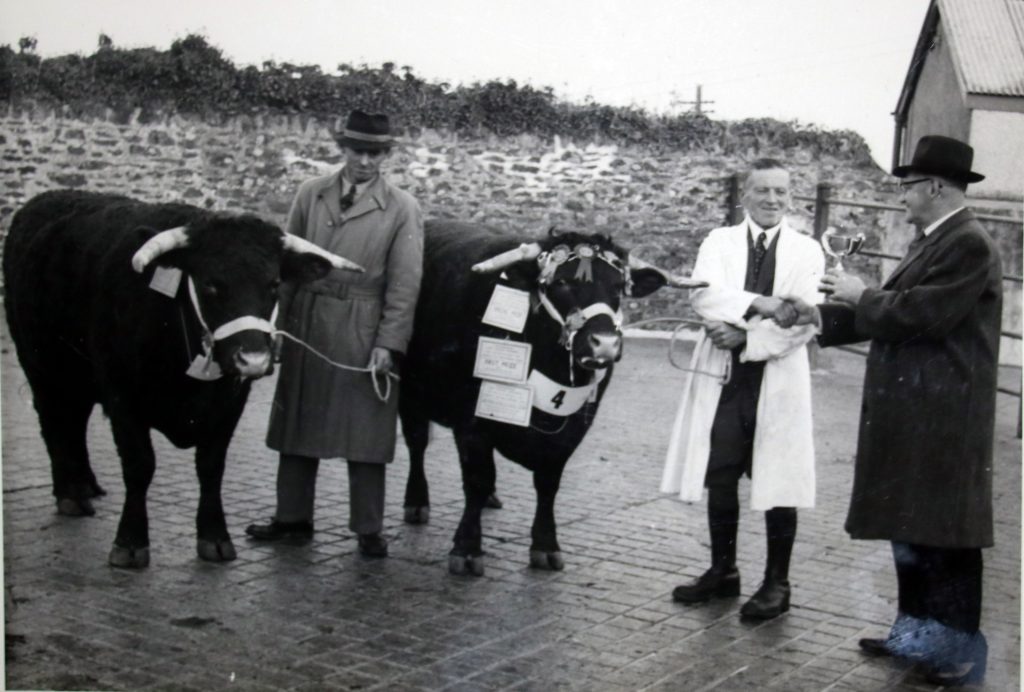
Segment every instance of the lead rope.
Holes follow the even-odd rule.
[[[334,361],[307,343],[283,330],[275,329],[270,332],[273,336],[280,335],[300,345],[332,366],[340,369],[357,372],[366,372],[370,374],[376,396],[382,403],[388,400],[391,392],[392,380],[400,381],[400,376],[391,371],[384,373],[384,389],[382,393],[378,377],[378,370],[374,367],[360,367],[347,365]]]
[[[383,393],[378,378],[378,370],[374,367],[357,367],[335,362],[305,342],[285,331],[274,328],[273,323],[276,319],[278,307],[275,305],[270,321],[248,316],[237,318],[219,327],[212,333],[202,315],[194,284],[190,276],[188,282],[189,295],[198,319],[203,330],[203,347],[207,359],[212,360],[213,344],[218,340],[247,329],[254,329],[265,332],[272,336],[280,335],[294,341],[334,367],[350,371],[370,373],[374,391],[379,401],[383,403],[389,399],[392,386],[391,380],[399,381],[400,377],[396,373],[389,371],[385,373]]]

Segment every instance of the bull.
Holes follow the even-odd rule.
[[[495,479],[494,451],[532,471],[536,493],[536,509],[531,534],[530,563],[532,567],[559,570],[565,568],[555,529],[554,504],[565,465],[590,428],[622,350],[620,299],[624,295],[643,297],[667,284],[678,287],[703,285],[670,275],[634,258],[605,235],[554,232],[535,243],[484,226],[451,222],[429,222],[425,230],[424,272],[411,342],[403,367],[399,415],[411,461],[404,502],[404,519],[411,524],[429,520],[429,490],[423,464],[431,420],[454,431],[466,501],[449,556],[449,571],[455,574],[484,574],[480,513],[492,498]],[[519,402],[518,421],[510,422],[479,408],[486,375],[476,376],[481,338],[498,339],[490,346],[529,344],[530,356],[512,356],[509,366],[529,372],[528,380],[505,391]],[[486,318],[491,310],[513,319]],[[522,403],[529,395],[532,405]]]
[[[146,494],[156,468],[150,430],[158,430],[178,448],[194,448],[200,492],[196,522],[198,556],[209,561],[230,561],[237,556],[226,526],[220,494],[227,449],[254,379],[272,372],[271,327],[280,281],[314,281],[332,271],[360,268],[253,216],[213,213],[183,204],[148,204],[120,196],[78,191],[51,191],[34,197],[14,216],[3,252],[4,300],[9,329],[32,394],[51,464],[53,491],[60,515],[94,515],[93,498],[104,494],[91,468],[86,442],[86,424],[97,402],[108,417],[123,470],[126,495],[109,562],[114,567],[145,568],[150,560]]]

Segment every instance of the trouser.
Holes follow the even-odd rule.
[[[950,549],[894,542],[892,546],[898,585],[898,607],[901,613],[924,620],[931,619],[945,626],[963,632],[970,633],[979,632],[982,600],[982,579],[983,565],[981,548]]]
[[[320,460],[316,458],[281,453],[277,479],[277,509],[275,517],[279,522],[313,521],[316,484],[316,479]],[[348,461],[350,513],[349,529],[358,534],[378,533],[383,529],[386,464]]]

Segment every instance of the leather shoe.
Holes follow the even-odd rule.
[[[790,586],[788,580],[766,580],[752,597],[741,608],[740,612],[741,618],[760,620],[767,620],[772,619],[789,610],[790,600]]]
[[[246,535],[254,540],[263,541],[294,541],[307,542],[312,539],[314,531],[313,525],[310,521],[281,522],[273,518],[268,524],[250,524],[245,531]]]
[[[358,537],[358,546],[360,554],[365,557],[378,558],[383,558],[388,556],[388,545],[386,540],[377,532],[372,534],[360,534]]]
[[[894,653],[888,644],[888,640],[879,638],[861,638],[857,643],[864,654],[879,657],[894,656]]]
[[[734,566],[725,570],[711,568],[693,582],[675,587],[672,594],[673,601],[690,604],[705,602],[714,597],[734,597],[740,595],[740,577],[738,569]]]

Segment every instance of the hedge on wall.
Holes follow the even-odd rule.
[[[35,39],[21,39],[18,52],[6,45],[0,46],[0,101],[16,105],[31,102],[62,107],[75,116],[109,110],[126,119],[134,114],[145,120],[170,112],[207,118],[226,118],[245,113],[305,113],[328,121],[353,108],[388,112],[403,129],[428,127],[468,133],[510,136],[528,133],[545,136],[570,133],[575,137],[597,141],[654,144],[675,150],[713,149],[728,153],[748,150],[753,142],[766,142],[782,148],[803,147],[815,153],[836,155],[868,167],[872,162],[864,139],[850,131],[831,131],[768,119],[750,119],[732,123],[714,121],[699,113],[660,117],[634,107],[614,107],[590,102],[575,104],[558,99],[551,89],[495,80],[453,88],[445,83],[430,83],[416,76],[411,68],[385,63],[379,67],[339,65],[336,75],[324,74],[318,66],[265,61],[261,67],[237,67],[203,37],[195,34],[173,42],[169,50],[116,48],[110,38],[101,34],[97,51],[89,56],[71,55],[42,59],[35,55]]]

